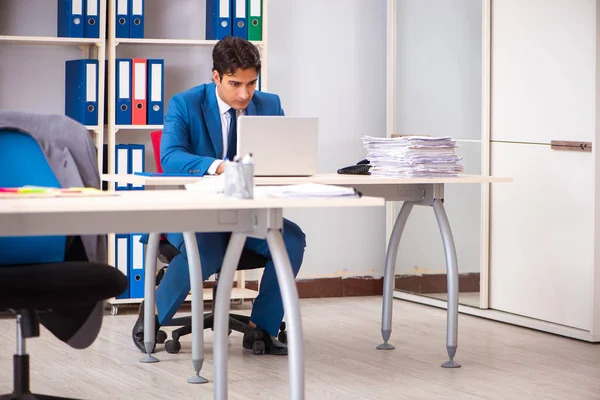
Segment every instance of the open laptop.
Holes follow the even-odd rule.
[[[237,121],[237,154],[241,157],[251,153],[255,166],[255,176],[311,176],[317,173],[318,169],[318,117],[262,116],[240,116]]]

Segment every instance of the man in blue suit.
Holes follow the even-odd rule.
[[[213,52],[213,82],[198,86],[173,96],[168,105],[161,142],[161,163],[165,172],[179,172],[202,175],[223,173],[225,159],[232,159],[236,153],[236,118],[240,115],[284,115],[278,95],[255,91],[261,67],[260,55],[256,47],[246,40],[236,37],[226,37],[215,45]],[[251,350],[257,337],[263,337],[267,354],[287,355],[287,346],[276,338],[284,313],[283,305],[272,258],[265,240],[248,238],[244,246],[268,259],[251,315],[251,327],[262,332],[251,332],[244,334],[243,347]],[[156,293],[157,306],[156,329],[172,318],[183,302],[190,290],[190,279],[185,244],[181,233],[167,234],[167,240],[181,252],[170,263]],[[230,235],[226,233],[196,233],[204,281],[220,270]],[[306,242],[304,232],[290,220],[284,220],[283,236],[295,277],[301,267]],[[133,342],[144,353],[143,341],[143,307],[140,307],[140,315],[133,329]]]

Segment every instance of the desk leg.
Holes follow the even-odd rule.
[[[147,353],[145,357],[140,360],[140,362],[147,363],[154,363],[160,361],[151,354],[155,344],[155,294],[156,268],[160,235],[159,233],[149,233],[146,255],[145,268],[144,305],[144,345]]]
[[[290,380],[290,400],[303,400],[305,397],[304,388],[304,370],[302,325],[298,294],[295,279],[292,272],[292,268],[282,236],[281,230],[275,229],[270,229],[267,235],[267,241],[273,260],[285,310],[288,336],[288,357]]]
[[[461,365],[453,360],[457,349],[458,300],[459,287],[458,266],[456,251],[452,233],[442,199],[435,199],[433,203],[433,208],[440,231],[443,243],[446,261],[447,273],[447,288],[448,292],[447,311],[447,334],[446,343],[449,360],[443,363],[441,367],[448,368],[457,368]]]
[[[391,336],[392,326],[393,288],[394,286],[395,266],[399,244],[403,230],[414,204],[411,202],[405,201],[402,206],[400,211],[396,219],[389,242],[386,254],[386,259],[384,275],[383,300],[382,319],[382,324],[381,331],[384,342],[376,347],[380,350],[393,350],[395,347],[387,342]]]
[[[246,239],[246,235],[239,233],[233,233],[230,238],[221,269],[219,273],[219,287],[217,291],[214,308],[214,377],[215,381],[214,390],[214,398],[220,400],[224,400],[228,398],[227,377],[228,370],[227,365],[228,361],[227,336],[228,338],[230,300],[233,282],[236,270]]]
[[[184,232],[183,234],[187,254],[190,273],[191,292],[192,300],[192,361],[195,372],[195,375],[187,380],[190,383],[198,384],[209,382],[206,378],[200,376],[199,373],[202,367],[204,359],[204,345],[203,341],[204,319],[203,284],[201,265],[196,238],[194,232]]]

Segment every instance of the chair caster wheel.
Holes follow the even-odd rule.
[[[257,341],[253,343],[253,353],[256,355],[260,355],[264,354],[266,350],[265,345],[266,344],[262,341]]]
[[[287,332],[285,331],[280,331],[278,335],[278,339],[281,343],[286,344],[287,344]]]
[[[178,353],[181,349],[181,345],[179,341],[173,340],[169,340],[165,342],[165,350],[170,354],[174,354]]]
[[[161,330],[159,330],[156,336],[156,343],[159,344],[165,343],[165,342],[167,339],[167,335],[165,331]]]
[[[285,331],[286,329],[286,325],[285,321],[282,321],[280,325],[280,331]]]

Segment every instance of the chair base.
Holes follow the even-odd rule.
[[[165,342],[165,349],[168,353],[173,354],[177,353],[181,350],[180,338],[185,335],[191,334],[192,330],[191,326],[192,320],[192,316],[174,318],[164,326],[181,326],[180,328],[176,329],[172,332],[172,339]],[[249,325],[250,321],[250,317],[245,315],[233,314],[229,314],[229,334],[233,331],[239,332],[243,334],[252,330]],[[204,328],[214,330],[214,313],[206,313],[204,316]],[[277,338],[283,343],[287,343],[287,336],[285,322],[281,322],[280,331]]]
[[[47,395],[27,393],[28,394],[16,395],[17,394],[0,395],[0,400],[79,400],[77,399],[51,396]]]

